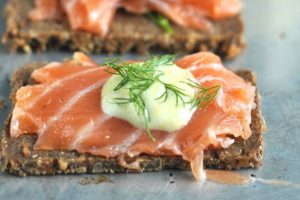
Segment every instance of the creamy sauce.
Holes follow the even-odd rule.
[[[178,130],[187,125],[195,111],[196,110],[191,108],[191,103],[185,104],[180,101],[176,102],[176,97],[174,93],[168,91],[168,96],[166,99],[160,98],[166,90],[163,84],[159,82],[154,82],[144,93],[142,96],[145,102],[146,108],[149,113],[150,119],[149,127],[150,129],[166,131],[170,132]],[[114,90],[119,83],[124,79],[118,75],[114,75],[108,79],[102,90],[102,109],[107,115],[119,118],[127,121],[139,128],[145,128],[144,119],[142,115],[138,113],[133,103],[125,104],[120,104],[114,103],[116,98],[129,98],[129,90],[130,84],[123,87],[118,90]],[[164,73],[159,79],[165,83],[171,84],[183,90],[187,96],[183,97],[186,102],[190,101],[194,96],[197,90],[186,83],[188,80],[192,80],[196,82],[196,80],[190,71],[180,68],[174,64],[175,65],[161,66],[158,67],[158,73]]]

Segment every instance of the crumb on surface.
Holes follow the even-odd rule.
[[[0,99],[0,109],[1,109],[5,108],[6,104],[5,106],[5,100],[4,99]]]
[[[8,73],[4,73],[3,75],[5,80],[6,80],[7,83],[10,83],[11,82],[11,78],[9,74]]]
[[[110,183],[114,183],[114,181],[113,181],[107,177],[103,175],[101,175],[97,177],[92,176],[94,177],[85,177],[79,181],[79,184],[83,185],[94,184],[98,184],[107,182]]]
[[[287,35],[285,32],[281,32],[279,35],[280,40],[281,39],[285,39]]]

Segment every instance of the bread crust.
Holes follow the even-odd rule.
[[[1,41],[8,45],[12,51],[35,52],[46,51],[50,49],[56,49],[73,51],[77,50],[85,52],[99,53],[103,52],[114,53],[124,53],[130,51],[141,53],[159,49],[169,53],[178,53],[185,54],[202,51],[210,51],[228,59],[233,58],[239,54],[245,47],[245,43],[243,33],[243,24],[240,16],[235,16],[228,19],[216,21],[212,21],[213,27],[213,31],[210,33],[185,28],[172,24],[174,31],[174,35],[170,36],[144,16],[129,14],[123,11],[119,11],[114,19],[107,37],[103,38],[93,34],[81,31],[72,31],[67,23],[59,23],[55,21],[48,21],[32,22],[28,17],[28,12],[33,8],[33,0],[19,1],[21,0],[9,0],[6,9],[6,31]]]
[[[18,136],[17,138],[9,136],[11,114],[7,119],[5,128],[0,137],[1,141],[0,146],[0,169],[19,176],[54,174],[69,174],[92,173],[136,172],[140,172],[157,171],[165,169],[178,169],[185,170],[190,169],[189,163],[178,156],[153,156],[144,154],[133,158],[126,158],[126,162],[133,162],[139,160],[140,166],[140,170],[133,170],[122,167],[119,163],[117,158],[106,158],[101,156],[97,156],[89,154],[81,154],[76,151],[58,151],[34,150],[33,148],[37,137],[35,134],[29,135]],[[263,154],[263,139],[262,135],[266,129],[264,121],[260,111],[260,97],[257,91],[255,101],[256,107],[252,112],[252,118],[251,125],[252,134],[248,140],[237,138],[234,143],[228,149],[211,149],[205,151],[204,162],[206,168],[225,169],[256,168],[262,164]],[[33,63],[25,66],[17,70],[13,75],[11,85],[11,100],[13,105],[15,102],[15,93],[22,86],[34,83],[30,76],[33,70],[44,65],[46,63]],[[235,73],[254,85],[255,85],[255,76],[250,70],[240,70]]]

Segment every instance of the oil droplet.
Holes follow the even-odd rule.
[[[207,180],[212,181],[217,183],[235,185],[241,185],[248,184],[252,181],[251,180],[249,176],[246,176],[236,172],[223,170],[205,170],[207,178]]]

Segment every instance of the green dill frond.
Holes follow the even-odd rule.
[[[159,13],[148,13],[146,16],[154,23],[165,31],[167,34],[172,35],[173,33],[173,29],[169,21],[169,19]]]
[[[184,104],[188,103],[184,100],[183,96],[184,97],[188,96],[189,95],[185,94],[184,90],[176,86],[171,84],[165,83],[159,80],[160,83],[164,86],[165,90],[163,94],[157,98],[155,99],[157,100],[162,99],[162,102],[166,102],[166,101],[168,98],[169,93],[173,93],[175,95],[176,101],[176,106],[178,106],[179,102],[180,102]]]
[[[209,106],[209,105],[215,98],[219,91],[221,87],[222,86],[218,85],[206,88],[200,85],[199,84],[197,88],[199,89],[197,93],[193,99],[191,103],[193,108],[204,109]]]

